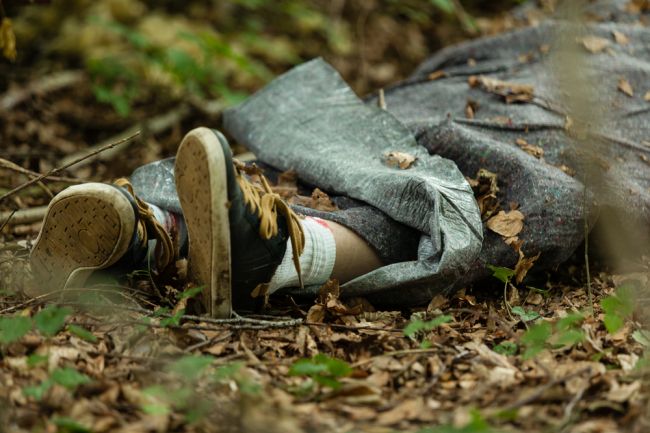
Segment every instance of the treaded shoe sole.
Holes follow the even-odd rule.
[[[230,318],[232,311],[230,235],[228,211],[229,207],[227,188],[226,161],[222,146],[217,135],[211,129],[201,127],[190,131],[184,138],[178,149],[175,165],[175,175],[177,191],[188,230],[189,244],[188,262],[190,279],[203,286],[204,306],[210,316],[218,318]]]
[[[35,278],[37,292],[41,293],[82,286],[93,271],[107,268],[119,260],[128,250],[135,228],[135,215],[131,202],[117,189],[109,185],[92,183],[72,186],[57,195],[49,204],[40,233],[31,252],[30,259],[32,272]]]

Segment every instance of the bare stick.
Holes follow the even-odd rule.
[[[2,231],[5,227],[10,221],[13,217],[16,212],[16,210],[15,210],[11,212],[5,220],[0,227],[0,234]]]
[[[39,206],[25,209],[2,212],[0,214],[0,220],[8,220],[8,225],[13,226],[24,224],[28,224],[36,222],[43,220],[47,211],[47,206]]]
[[[191,111],[189,105],[183,104],[173,109],[156,117],[148,119],[140,124],[136,124],[119,134],[120,135],[131,135],[142,131],[143,134],[151,135],[161,133],[189,115]],[[77,167],[81,167],[91,162],[86,158],[104,147],[106,142],[103,142],[96,145],[81,150],[63,158],[59,162],[60,165],[65,165],[75,160],[80,159],[77,163]],[[109,160],[124,151],[128,144],[126,140],[118,144],[124,145],[107,151],[101,150],[102,154],[99,157],[100,160]],[[112,142],[115,138],[109,138],[107,142]]]
[[[29,98],[33,94],[52,92],[72,85],[82,80],[84,76],[83,71],[64,71],[57,74],[52,74],[42,79],[29,83],[26,87],[9,91],[0,98],[0,111],[9,111]]]
[[[0,168],[4,168],[12,171],[32,177],[42,176],[42,174],[25,168],[5,159],[0,158]],[[81,183],[85,183],[86,181],[79,179],[69,177],[53,176],[48,176],[48,180],[56,182],[61,182],[75,184]]]
[[[53,169],[48,172],[37,177],[17,187],[1,196],[0,197],[0,203],[7,198],[28,187],[29,186],[39,182],[53,174],[55,174],[68,168],[80,162],[107,150],[129,141],[140,134],[140,130],[131,135],[115,142],[105,145],[94,151],[89,154],[80,157],[60,167]]]

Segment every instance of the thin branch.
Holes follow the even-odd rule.
[[[92,152],[86,155],[84,155],[60,167],[52,169],[48,172],[37,177],[15,188],[1,196],[0,197],[0,203],[9,197],[26,188],[52,175],[60,172],[66,169],[109,149],[131,140],[140,134],[140,130],[127,137],[112,143],[107,144]]]
[[[9,111],[29,98],[33,94],[46,93],[56,91],[72,85],[82,80],[84,76],[83,71],[64,71],[56,74],[51,74],[41,79],[31,82],[25,87],[8,91],[0,99],[0,111]]]
[[[25,168],[5,159],[0,158],[0,168],[4,168],[12,171],[32,177],[36,177],[43,176],[43,174]],[[55,182],[59,182],[75,184],[83,183],[87,182],[81,179],[67,177],[63,177],[50,175],[47,180]]]

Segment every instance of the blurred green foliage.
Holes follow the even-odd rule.
[[[363,93],[405,76],[432,51],[444,43],[465,38],[479,29],[472,13],[505,9],[516,2],[512,0],[493,1],[479,0],[325,0],[159,0],[60,0],[48,6],[38,5],[24,7],[15,11],[15,31],[18,43],[17,66],[31,67],[45,63],[47,68],[82,67],[92,76],[92,90],[97,100],[109,104],[122,116],[130,116],[133,108],[145,104],[168,105],[187,98],[218,99],[227,104],[235,103],[293,65],[321,55],[334,64],[359,92]]]

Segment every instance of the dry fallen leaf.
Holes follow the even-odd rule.
[[[499,190],[497,182],[497,175],[485,169],[479,169],[479,170],[475,179],[467,178],[468,182],[472,188],[480,210],[481,216],[484,221],[490,218],[499,208],[497,194]]]
[[[479,103],[476,101],[470,98],[468,98],[465,109],[465,114],[468,119],[474,119],[476,111],[479,109]]]
[[[517,236],[523,228],[524,215],[518,210],[514,210],[507,212],[502,210],[496,215],[490,218],[486,224],[489,229],[498,234],[506,238]]]
[[[529,144],[525,139],[519,138],[516,140],[516,144],[523,150],[527,153],[539,159],[543,157],[545,151],[540,147],[535,145]]]
[[[381,413],[377,418],[377,424],[385,426],[392,425],[404,420],[409,420],[418,418],[421,413],[426,410],[425,402],[420,398],[414,398],[416,399],[407,400],[402,402],[389,411]]]
[[[390,152],[385,155],[386,159],[386,164],[390,166],[396,166],[403,170],[410,168],[412,164],[416,161],[416,157],[410,154],[402,152]]]
[[[531,257],[526,257],[521,249],[518,250],[519,258],[514,270],[515,272],[515,277],[517,284],[521,283],[537,259],[539,259],[541,253],[539,253],[535,256]]]
[[[619,31],[615,30],[612,33],[617,44],[622,45],[626,45],[630,42],[628,37],[623,33]]]
[[[431,81],[438,80],[438,79],[446,77],[448,75],[442,70],[438,70],[433,72],[428,75],[428,79]]]
[[[634,397],[634,395],[638,393],[641,388],[641,381],[637,380],[627,385],[621,385],[616,381],[613,382],[611,388],[607,394],[607,399],[614,402],[623,403],[629,400]]]
[[[644,100],[650,102],[650,91],[648,91],[644,96]]]
[[[490,93],[494,93],[503,97],[506,103],[519,102],[528,102],[532,100],[534,95],[534,87],[530,85],[508,82],[493,78],[480,75],[482,76],[470,76],[468,79],[469,86],[473,88],[478,87]]]
[[[610,40],[600,37],[591,35],[589,36],[583,37],[580,41],[587,50],[592,53],[599,53],[601,52],[610,46]]]
[[[620,78],[619,82],[618,83],[618,90],[619,90],[629,96],[632,97],[634,96],[634,91],[631,84],[630,85],[629,81],[624,78]]]

